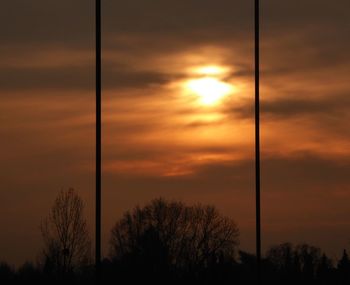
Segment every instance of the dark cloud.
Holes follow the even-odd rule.
[[[112,67],[109,71],[107,68],[104,70],[106,75],[103,81],[103,87],[109,89],[125,89],[129,88],[134,89],[143,89],[151,87],[161,87],[173,81],[183,77],[183,75],[170,74],[154,71],[139,71],[121,70],[117,70]],[[144,92],[143,95],[147,96],[154,95],[154,93]]]
[[[208,0],[194,0],[168,1],[156,0],[141,2],[136,0],[128,1],[116,1],[111,0],[103,2],[103,29],[105,36],[117,36],[123,34],[170,34],[175,37],[179,36],[183,38],[185,34],[191,34],[195,31],[206,31],[208,38],[223,33],[232,34],[233,31],[246,34],[248,30],[252,30],[253,10],[253,2],[241,0],[237,1],[225,0],[212,1]],[[78,0],[73,2],[65,0],[52,3],[42,0],[28,3],[18,0],[4,3],[1,12],[1,26],[2,41],[7,44],[23,42],[27,44],[31,43],[66,44],[90,44],[93,49],[94,33],[94,3]],[[347,19],[347,11],[349,7],[349,2],[345,0],[339,0],[336,5],[327,0],[311,1],[286,1],[270,0],[262,3],[262,17],[263,31],[270,34],[281,33],[284,29],[293,34],[299,29],[312,26],[316,29],[323,29],[326,33],[328,28],[337,27],[337,31],[350,28]]]
[[[265,191],[284,192],[293,192],[301,194],[305,191],[317,191],[321,188],[324,196],[326,190],[327,193],[333,193],[335,185],[345,185],[349,183],[349,178],[348,173],[350,169],[350,162],[348,158],[338,159],[340,158],[333,159],[321,158],[314,154],[305,152],[303,153],[295,153],[293,157],[288,158],[274,157],[263,159],[261,167],[262,167],[263,187]]]
[[[232,57],[226,56],[224,60],[236,67],[240,64],[245,64],[233,76],[251,76],[253,57],[252,49],[253,7],[250,1],[231,1],[227,0],[213,1],[165,1],[155,0],[145,3],[136,0],[127,2],[113,1],[104,1],[103,6],[103,48],[105,52],[125,52],[136,59],[177,52],[181,50],[194,52],[202,46],[218,46],[232,51]],[[317,1],[317,12],[314,8],[316,1],[288,1],[282,5],[280,1],[270,0],[262,5],[262,65],[265,70],[264,76],[287,75],[301,71],[334,65],[335,59],[342,60],[346,57],[350,42],[344,36],[349,28],[346,11],[349,5],[345,0],[338,1],[336,6],[326,1]],[[41,0],[36,0],[35,5],[15,0],[5,4],[1,12],[1,41],[5,47],[16,50],[10,56],[15,57],[23,53],[30,57],[28,51],[14,49],[24,45],[31,50],[49,49],[53,47],[62,46],[66,48],[85,49],[93,53],[94,48],[93,5],[84,1],[60,1],[54,4]],[[34,69],[31,73],[25,70],[9,69],[7,73],[1,72],[1,89],[30,88],[42,85],[42,88],[90,88],[94,83],[94,61],[90,65],[74,68],[70,67],[53,70]],[[140,88],[165,83],[177,76],[170,73],[149,72],[111,68],[104,62],[104,88],[140,86]]]
[[[200,128],[205,127],[216,126],[224,124],[224,122],[222,121],[217,121],[211,122],[196,120],[198,121],[194,121],[185,125],[186,128]]]
[[[346,95],[314,99],[306,99],[303,95],[304,99],[295,99],[289,98],[271,101],[262,102],[262,113],[268,116],[281,117],[299,116],[306,115],[306,116],[321,115],[338,114],[347,109],[350,103],[350,98],[348,94],[344,94]]]
[[[349,28],[348,21],[346,20],[347,16],[347,10],[349,7],[349,2],[346,0],[339,0],[335,6],[333,2],[327,0],[311,1],[296,0],[290,1],[269,0],[262,3],[262,19],[264,19],[263,24],[272,33],[283,31],[283,29],[294,30],[294,33],[297,33],[299,29],[310,27],[326,29],[328,27],[332,28],[335,27],[342,29],[343,28]]]
[[[254,159],[231,162],[214,163],[202,165],[196,168],[194,173],[182,176],[159,177],[151,175],[126,174],[111,173],[104,175],[110,188],[123,189],[142,191],[150,191],[157,196],[170,191],[175,195],[185,195],[190,190],[197,195],[204,195],[208,193],[221,196],[222,193],[233,196],[241,195],[243,191],[253,191],[254,187]],[[309,195],[306,193],[313,193],[321,189],[326,190],[328,194],[334,191],[334,185],[343,185],[349,183],[349,178],[348,173],[350,169],[350,162],[348,158],[340,159],[323,159],[311,153],[302,152],[298,153],[294,156],[287,158],[275,157],[263,158],[262,163],[262,188],[264,193],[268,195],[275,193],[295,193]]]
[[[95,69],[93,65],[82,65],[80,66],[46,67],[27,68],[15,67],[0,68],[0,90],[4,91],[39,90],[49,89],[54,90],[68,91],[72,90],[81,91],[93,91],[95,87]],[[125,69],[118,69],[107,63],[103,70],[104,77],[103,80],[103,89],[146,89],[150,87],[161,86],[183,77],[183,75],[170,74],[154,71],[133,71]],[[149,96],[154,94],[149,92],[144,92],[142,95]]]
[[[203,38],[211,38],[217,34],[228,31],[243,34],[248,25],[252,25],[249,20],[252,16],[252,3],[245,1],[238,1],[234,2],[226,0],[215,1],[200,1],[196,0],[184,1],[163,1],[155,0],[146,2],[134,1],[110,1],[103,2],[103,35],[104,41],[123,35],[133,34],[147,36],[147,34],[160,35],[171,35],[176,38],[192,35],[199,31]],[[19,45],[24,44],[31,46],[44,47],[48,45],[73,46],[84,46],[93,50],[94,34],[94,3],[78,0],[73,2],[64,0],[56,3],[49,3],[43,0],[35,0],[35,4],[31,3],[25,3],[19,0],[15,0],[4,4],[0,15],[1,23],[0,27],[1,41],[7,45]]]
[[[93,66],[69,67],[44,68],[12,68],[0,69],[0,89],[3,91],[30,90],[37,89],[72,90],[94,90],[94,70]]]
[[[299,118],[305,116],[316,116],[320,119],[334,116],[342,117],[350,104],[350,98],[348,94],[345,94],[312,99],[311,98],[307,99],[306,96],[296,96],[291,94],[286,98],[279,98],[268,100],[261,100],[261,113],[262,117],[271,120],[278,119]],[[247,101],[242,105],[231,107],[227,112],[232,114],[240,118],[249,119],[253,119],[254,115],[254,108],[253,101]]]
[[[0,26],[1,42],[2,46],[22,46],[23,44],[33,49],[37,48],[42,49],[48,46],[70,46],[83,47],[87,49],[94,49],[94,5],[93,1],[76,0],[72,2],[67,0],[50,2],[43,0],[35,0],[31,2],[18,0],[14,0],[5,4],[0,11]]]

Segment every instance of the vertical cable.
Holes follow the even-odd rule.
[[[255,26],[255,89],[255,150],[256,190],[256,258],[257,282],[260,283],[261,281],[261,222],[260,211],[261,213],[260,204],[260,93],[259,87],[260,81],[260,56],[259,52],[260,48],[260,22],[260,13],[259,0],[255,0]]]
[[[96,222],[95,251],[96,280],[98,284],[101,277],[101,0],[95,0],[95,8],[96,16],[95,14],[96,26],[96,218]]]

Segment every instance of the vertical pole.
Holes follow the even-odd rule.
[[[260,29],[259,25],[260,17],[260,13],[259,0],[255,0],[255,11],[254,15],[255,29],[255,153],[256,187],[256,257],[256,261],[257,284],[261,283],[261,222],[260,211],[261,213],[260,204],[260,96],[259,92],[260,76],[260,56],[259,52],[260,48],[259,44],[260,38]]]
[[[96,214],[95,243],[95,255],[96,277],[96,282],[99,283],[101,276],[101,0],[95,0],[95,5],[96,37]]]

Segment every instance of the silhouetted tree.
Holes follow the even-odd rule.
[[[334,277],[334,269],[333,264],[331,259],[329,258],[324,254],[323,254],[320,261],[319,265],[317,269],[316,275],[318,279],[321,284],[326,284],[330,283]]]
[[[344,248],[342,258],[339,260],[337,268],[338,269],[338,273],[339,279],[345,282],[350,282],[350,262],[349,257],[346,250]]]
[[[226,259],[233,259],[238,242],[239,232],[235,223],[230,219],[221,215],[215,207],[198,205],[190,207],[180,202],[168,202],[162,199],[157,199],[142,208],[137,207],[131,212],[126,212],[121,220],[117,222],[112,230],[110,254],[114,261],[128,263],[134,266],[138,265],[149,273],[154,272],[168,273],[172,271],[195,274]]]
[[[249,284],[256,281],[256,256],[253,254],[243,251],[239,250],[240,271],[240,275],[238,279],[237,277],[234,279],[242,280],[246,281]]]
[[[331,266],[327,257],[324,254],[322,260],[321,255],[321,251],[319,248],[306,244],[301,244],[294,247],[291,243],[285,243],[271,247],[268,251],[266,257],[268,261],[272,266],[274,273],[272,279],[283,280],[289,284],[294,284],[296,281],[301,282],[310,282],[317,279],[317,275],[321,270],[325,271],[327,266]]]
[[[297,257],[299,261],[299,265],[300,271],[302,275],[302,279],[307,281],[315,278],[316,271],[319,265],[321,258],[321,252],[320,248],[308,245],[309,244],[302,244],[297,246],[295,250],[295,254]]]
[[[73,189],[69,189],[68,191],[61,191],[55,201],[52,207],[49,215],[41,224],[41,231],[44,242],[44,248],[43,252],[44,258],[44,269],[49,272],[64,275],[75,270],[75,269],[88,261],[90,257],[90,240],[86,222],[83,215],[84,204],[81,198],[77,195]]]
[[[269,262],[271,262],[275,269],[281,277],[285,277],[293,275],[295,275],[297,270],[295,262],[295,254],[293,246],[291,243],[284,243],[279,245],[271,247],[268,251],[266,255]]]
[[[41,276],[41,272],[33,263],[29,262],[26,262],[22,265],[21,265],[17,271],[17,279],[18,283],[26,283],[30,282],[37,283],[40,281]]]
[[[6,284],[7,284],[13,281],[15,276],[15,273],[12,267],[6,263],[4,262],[0,262],[0,281],[5,283]]]

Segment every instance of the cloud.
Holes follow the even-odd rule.
[[[265,193],[300,193],[312,192],[321,188],[327,191],[327,193],[334,193],[334,185],[346,185],[349,181],[348,172],[350,168],[350,161],[347,157],[341,160],[337,159],[321,158],[312,153],[300,152],[291,157],[264,157],[261,164],[262,174],[262,184]],[[117,184],[126,182],[125,187],[143,190],[145,185],[149,185],[153,190],[162,191],[168,191],[172,190],[181,192],[187,189],[196,189],[202,193],[209,193],[216,194],[212,190],[229,192],[234,191],[230,194],[238,193],[243,189],[247,190],[254,185],[254,173],[255,165],[253,159],[246,159],[238,161],[216,162],[197,166],[195,171],[189,175],[176,177],[146,176],[135,173],[112,173],[106,174],[107,179],[111,179]],[[140,181],[139,187],[132,187],[133,181]]]
[[[14,0],[4,5],[0,12],[0,20],[1,46],[21,46],[25,45],[29,48],[34,49],[36,48],[43,49],[48,46],[71,46],[89,48],[93,49],[94,37],[94,3],[81,0],[69,1],[48,2],[44,0],[35,0],[35,3],[24,2],[20,0]]]
[[[78,65],[72,64],[67,64],[66,66],[20,67],[10,67],[0,68],[0,91],[6,92],[13,91],[43,90],[80,91],[95,91],[95,67],[90,61],[90,64],[82,64]],[[108,63],[103,66],[103,90],[112,89],[116,90],[131,89],[143,89],[158,86],[164,86],[183,77],[185,75],[158,72],[149,70],[145,71],[135,71],[116,67]],[[149,92],[144,92],[143,95],[149,96],[154,94]]]
[[[261,113],[263,118],[269,120],[293,118],[294,117],[299,118],[304,116],[311,117],[329,117],[333,115],[338,115],[342,116],[342,112],[345,112],[350,104],[350,98],[348,94],[337,95],[314,99],[307,99],[306,96],[290,96],[290,98],[281,98],[281,97],[269,100],[261,100]],[[244,119],[254,119],[254,106],[252,100],[247,100],[241,105],[231,107],[227,112]]]
[[[0,70],[0,80],[1,90],[6,92],[10,91],[27,90],[43,90],[47,89],[58,90],[94,90],[94,71],[93,66],[89,65],[87,66],[76,67],[46,68],[27,68],[23,69],[19,68],[8,68]]]

